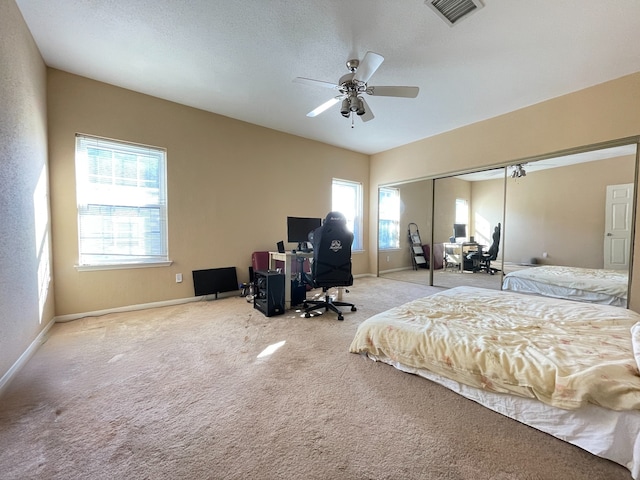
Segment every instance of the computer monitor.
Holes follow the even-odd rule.
[[[290,243],[295,243],[302,244],[308,242],[309,233],[322,225],[322,218],[292,217],[287,217],[287,241]]]
[[[465,238],[467,237],[467,233],[466,229],[467,225],[465,224],[454,224],[453,227],[453,233],[454,231],[453,237],[458,238]]]
[[[215,268],[192,271],[194,286],[194,292],[195,296],[204,296],[214,294],[216,299],[219,293],[234,291],[239,289],[239,285],[237,280],[236,267],[225,267],[223,268]]]

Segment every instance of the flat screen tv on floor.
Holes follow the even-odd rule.
[[[225,267],[221,268],[217,268],[198,270],[192,271],[195,292],[195,296],[203,296],[215,294],[216,298],[219,293],[234,291],[239,290],[239,286],[235,267]]]

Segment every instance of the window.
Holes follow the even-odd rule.
[[[168,262],[167,233],[166,168],[166,151],[162,149],[81,135],[76,135],[76,177],[79,241],[79,266],[111,266]]]
[[[379,249],[395,249],[399,248],[400,244],[399,238],[400,234],[400,193],[397,188],[381,187],[379,191]]]
[[[455,205],[455,223],[468,225],[469,221],[469,209],[467,200],[458,198]]]
[[[332,186],[332,211],[337,211],[346,216],[348,228],[354,233],[354,239],[352,247],[353,250],[363,250],[362,228],[362,186],[360,183],[343,180],[333,179]]]

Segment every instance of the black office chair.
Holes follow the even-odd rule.
[[[474,265],[473,272],[485,272],[492,275],[502,270],[492,267],[491,266],[491,261],[495,261],[498,256],[501,231],[501,225],[499,222],[494,230],[492,237],[492,244],[486,252],[473,252],[468,255],[467,259],[472,260]]]
[[[311,269],[313,286],[322,289],[324,296],[324,300],[304,300],[305,318],[312,317],[310,312],[323,309],[325,312],[330,310],[338,314],[338,320],[345,320],[339,306],[350,306],[352,312],[357,310],[354,304],[340,301],[333,301],[328,292],[329,288],[351,286],[353,282],[351,256],[351,248],[353,240],[353,233],[347,229],[345,216],[338,212],[329,212],[322,226],[313,231],[312,237],[313,253],[313,260]]]

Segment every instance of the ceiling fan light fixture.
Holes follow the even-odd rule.
[[[358,110],[358,100],[357,96],[353,95],[349,98],[349,107],[350,111],[355,112],[359,111]]]
[[[341,113],[343,116],[348,118],[350,115],[350,102],[348,98],[346,98],[342,101],[341,108]]]
[[[356,112],[358,116],[361,116],[365,114],[364,102],[363,102],[362,98],[358,97],[357,98],[357,108]]]
[[[343,117],[352,119],[352,126],[354,117],[350,117],[352,112],[357,114],[363,122],[368,122],[375,118],[369,106],[362,95],[366,94],[376,96],[414,98],[418,95],[419,87],[409,86],[369,86],[367,82],[380,66],[384,59],[382,55],[368,51],[361,61],[357,59],[350,59],[346,64],[350,73],[342,76],[337,84],[301,77],[296,77],[293,82],[328,88],[339,91],[338,95],[308,113],[307,117],[315,117],[335,104],[340,102],[340,112]]]

